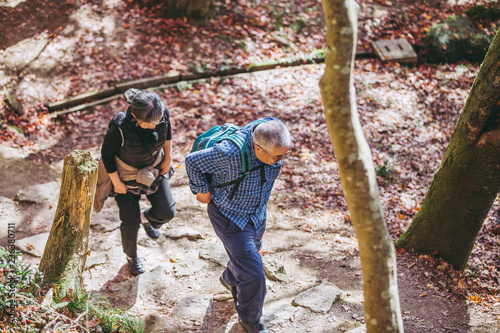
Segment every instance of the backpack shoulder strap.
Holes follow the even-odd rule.
[[[244,138],[235,133],[232,133],[226,138],[236,144],[239,149],[241,154],[242,166],[242,174],[246,174],[248,172],[252,170],[252,159],[251,152],[248,147]],[[240,129],[244,129],[249,127],[253,127],[269,120],[265,118],[261,118],[253,121],[249,123]]]
[[[237,146],[240,151],[241,158],[242,164],[242,173],[244,174],[248,172],[251,168],[251,154],[246,143],[245,139],[244,139],[240,136],[236,134],[235,134],[228,136],[226,139],[230,140],[232,142]]]

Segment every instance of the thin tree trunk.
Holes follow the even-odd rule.
[[[355,89],[353,82],[353,69],[357,31],[357,23],[358,5],[352,0],[322,0],[327,28],[327,46],[325,74],[321,80],[320,85],[328,128],[337,161],[339,165],[342,185],[356,235],[359,242],[363,281],[365,318],[368,333],[383,332],[403,332],[403,327],[398,294],[395,253],[383,216],[383,212],[370,150],[365,138],[357,115]]]
[[[396,243],[396,247],[431,253],[435,252],[458,270],[465,270],[477,235],[500,188],[500,32],[497,32],[472,87],[440,167],[436,173],[420,209],[414,218],[409,228]]]
[[[76,291],[80,289],[81,280],[87,257],[90,220],[97,179],[97,163],[91,156],[89,152],[75,151],[65,157],[58,205],[51,231],[40,264],[40,269],[44,274],[43,285],[50,287],[54,284],[58,286],[60,295],[65,295],[71,290]]]

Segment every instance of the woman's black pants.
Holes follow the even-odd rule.
[[[142,196],[130,193],[116,195],[115,199],[119,208],[119,215],[121,222],[121,227],[120,225],[122,244],[123,250],[126,255],[132,258],[137,258],[137,246],[138,232],[141,224],[140,213],[140,208],[139,201]],[[145,216],[154,228],[158,229],[163,224],[169,221],[174,217],[176,212],[175,207],[175,202],[171,193],[167,178],[163,178],[156,192],[146,196],[151,204],[151,208],[145,211]]]

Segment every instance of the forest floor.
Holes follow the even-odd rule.
[[[216,69],[311,52],[324,46],[324,27],[320,1],[301,0],[277,3],[269,1],[216,2],[216,14],[200,22],[163,18],[164,10],[161,6],[145,7],[116,0],[57,3],[10,1],[0,7],[0,31],[7,32],[0,37],[0,85],[10,88],[0,93],[0,138],[3,146],[19,151],[20,159],[2,156],[0,196],[11,198],[29,185],[57,180],[63,157],[74,149],[88,150],[97,155],[110,118],[127,106],[121,99],[86,110],[57,117],[47,112],[47,103],[110,86],[117,82],[159,75],[172,71],[185,72]],[[318,273],[310,279],[326,280],[361,291],[359,259],[335,160],[325,123],[318,83],[324,71],[324,65],[308,65],[249,74],[179,83],[157,90],[171,113],[174,135],[174,163],[178,171],[176,186],[185,186],[184,160],[195,137],[215,124],[227,122],[242,124],[259,117],[274,116],[283,120],[290,129],[294,138],[293,152],[287,160],[270,202],[270,213],[278,224],[281,213],[298,217],[289,227],[299,232],[297,248],[312,241],[316,242],[314,251],[299,251],[269,225],[271,238],[264,240],[292,257],[304,259],[302,265]],[[411,66],[381,62],[375,59],[356,60],[354,71],[359,116],[376,167],[387,226],[393,240],[406,230],[422,201],[434,173],[437,169],[479,66],[475,64],[430,65],[421,61]],[[405,332],[500,332],[500,299],[498,295],[500,271],[497,226],[500,220],[500,202],[496,200],[479,234],[467,268],[463,273],[456,272],[444,262],[430,255],[397,252],[398,279]],[[445,2],[397,2],[360,0],[359,52],[369,50],[369,42],[375,38],[407,38],[418,51],[426,29],[453,13],[460,14],[471,4],[450,5]],[[20,238],[48,230],[52,221],[34,222],[33,216],[28,216],[15,235]],[[24,115],[18,115],[4,103],[5,92],[10,89],[24,107]],[[341,246],[352,263],[345,265],[320,255]],[[172,224],[197,222],[181,211]],[[283,46],[272,37],[277,31],[295,45]]]

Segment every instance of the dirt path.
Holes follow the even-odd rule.
[[[158,241],[149,240],[140,230],[140,256],[144,259],[147,272],[135,279],[128,275],[120,245],[118,213],[114,202],[110,199],[101,213],[93,213],[90,244],[91,254],[88,260],[91,270],[85,273],[84,282],[87,290],[104,294],[118,306],[143,316],[154,311],[160,316],[159,325],[171,332],[242,332],[236,323],[233,300],[219,302],[212,299],[226,292],[218,281],[224,262],[215,246],[220,243],[209,225],[204,206],[195,201],[187,186],[187,177],[181,167],[172,180],[173,193],[177,202],[178,214],[162,231],[167,232],[186,226],[198,232],[201,238],[196,240],[187,238],[176,239],[162,235]],[[345,332],[363,326],[363,313],[360,265],[357,244],[351,225],[338,213],[314,208],[302,209],[297,207],[280,205],[279,195],[274,193],[269,206],[268,227],[264,238],[263,259],[277,259],[284,264],[290,282],[269,281],[264,314],[264,318],[272,332]],[[492,311],[484,312],[481,306],[440,293],[429,286],[433,281],[422,263],[406,254],[398,255],[398,281],[405,331],[411,333],[434,332],[499,332],[497,319]],[[54,210],[51,206],[57,201],[57,193],[47,193],[47,200],[41,203],[18,203],[16,214],[24,213],[19,229],[18,238],[49,231]],[[325,313],[315,312],[305,307],[292,306],[292,301],[301,293],[325,282],[330,281],[342,290],[341,298]],[[14,173],[16,168],[28,162],[11,149],[2,149],[2,173]],[[15,190],[29,189],[33,182],[25,176],[12,188],[3,176],[0,195],[10,197]],[[57,174],[57,164],[29,170],[34,179],[41,179],[47,168]],[[202,260],[199,254],[208,248],[211,258]],[[37,265],[40,258],[26,255],[26,260]],[[48,192],[54,192],[51,184],[41,180]],[[2,226],[12,217],[0,216]],[[41,218],[41,223],[34,223],[34,216]],[[148,201],[141,201],[145,207]]]

